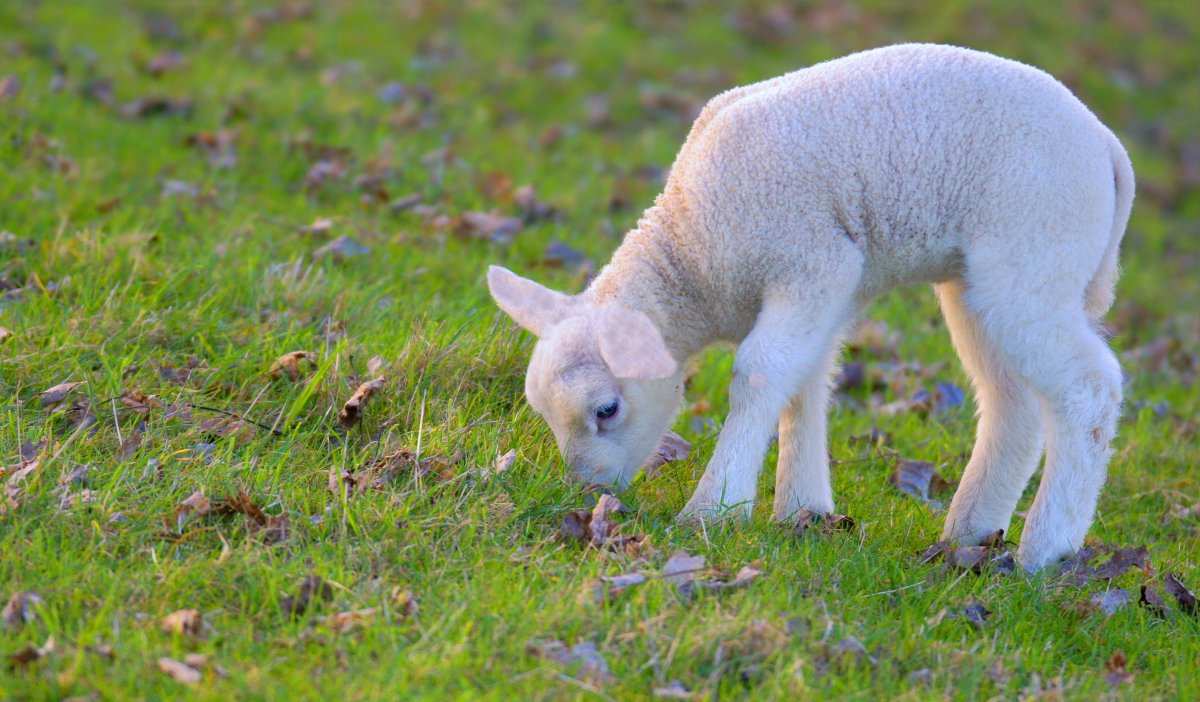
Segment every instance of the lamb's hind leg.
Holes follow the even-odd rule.
[[[978,423],[976,441],[962,480],[948,511],[943,538],[966,543],[975,543],[988,534],[1008,527],[1014,509],[1040,457],[1043,437],[1038,397],[1025,381],[1011,370],[997,347],[986,337],[979,318],[964,304],[962,283],[950,282],[935,287],[954,345],[973,384],[978,410]]]
[[[1090,325],[1082,308],[1082,290],[1034,292],[1036,285],[1007,286],[1002,296],[966,291],[966,304],[984,318],[986,337],[1001,349],[1008,365],[1028,382],[1041,398],[1046,429],[1046,460],[1043,478],[1026,523],[1018,553],[1021,564],[1034,571],[1080,548],[1092,520],[1103,483],[1121,402],[1121,371],[1114,355]]]
[[[827,414],[831,379],[830,374],[840,345],[836,341],[830,345],[823,361],[804,383],[783,412],[779,424],[779,456],[777,464],[774,515],[776,520],[783,521],[794,517],[799,510],[808,509],[818,513],[830,513],[834,509],[827,444]]]

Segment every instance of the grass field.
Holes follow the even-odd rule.
[[[1186,2],[1012,2],[969,11],[966,2],[739,4],[737,11],[698,3],[354,3],[0,2],[0,484],[0,605],[0,699],[651,699],[1200,699],[1200,621],[1163,588],[1167,574],[1200,588],[1200,356],[1200,75],[1200,18]],[[482,273],[493,262],[575,292],[652,200],[697,108],[719,91],[863,48],[908,40],[956,42],[1037,64],[1063,79],[1125,140],[1139,176],[1139,196],[1123,252],[1124,274],[1109,324],[1128,376],[1128,402],[1093,536],[1096,546],[1147,547],[1150,565],[1107,579],[958,571],[917,558],[939,536],[947,494],[923,503],[888,484],[897,457],[932,462],[948,480],[959,478],[974,437],[971,400],[931,413],[880,409],[939,383],[967,387],[929,289],[900,290],[872,306],[868,331],[846,356],[879,385],[847,389],[831,410],[831,446],[838,508],[858,522],[856,531],[798,535],[769,521],[766,498],[751,522],[699,532],[672,524],[710,455],[725,408],[731,354],[716,350],[698,361],[676,430],[694,444],[691,454],[621,494],[620,534],[646,537],[624,549],[590,548],[558,535],[565,517],[596,499],[568,482],[550,432],[522,399],[524,365],[532,344],[488,300]],[[743,588],[689,594],[659,575],[675,550],[705,556],[703,579],[725,579],[751,563],[762,573]],[[386,379],[348,429],[338,415],[361,381]],[[611,598],[597,578],[632,573],[651,576]],[[1164,593],[1165,609],[1139,605],[1140,586]],[[270,373],[278,357],[308,351],[295,365]],[[510,449],[517,460],[500,475],[488,470]],[[1130,600],[1109,615],[1088,602],[1120,603],[1121,590]],[[761,480],[770,494],[773,454]]]

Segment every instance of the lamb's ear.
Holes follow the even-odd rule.
[[[669,352],[659,331],[650,319],[642,312],[615,305],[601,307],[596,329],[601,356],[616,377],[646,380],[665,378],[676,372],[676,364]]]
[[[521,277],[502,267],[490,265],[487,277],[490,292],[498,306],[505,312],[520,326],[539,336],[568,315],[575,303],[572,297],[549,289],[533,281]]]

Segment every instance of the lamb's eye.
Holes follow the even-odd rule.
[[[609,419],[617,413],[618,409],[618,405],[617,401],[614,401],[601,407],[596,412],[596,417],[601,420]]]

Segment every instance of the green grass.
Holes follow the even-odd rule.
[[[529,340],[489,303],[481,274],[496,262],[575,291],[582,277],[541,264],[548,241],[560,240],[602,263],[660,187],[646,168],[668,166],[690,123],[679,109],[654,107],[654,94],[697,104],[721,90],[869,46],[911,39],[965,44],[1038,64],[1066,80],[1127,143],[1139,175],[1139,197],[1123,254],[1124,274],[1111,324],[1129,376],[1127,409],[1093,535],[1098,542],[1148,546],[1155,573],[1126,572],[1112,586],[1131,588],[1169,572],[1200,586],[1200,516],[1171,512],[1197,504],[1200,242],[1195,233],[1200,134],[1200,25],[1187,3],[1086,3],[1019,2],[972,10],[954,1],[899,8],[880,2],[793,11],[791,24],[771,24],[767,5],[733,11],[690,2],[618,8],[606,4],[321,3],[311,14],[260,27],[264,4],[156,3],[180,28],[179,40],[148,35],[142,20],[155,3],[0,3],[0,76],[19,76],[20,92],[0,101],[0,228],[16,238],[0,244],[0,279],[23,290],[0,299],[0,324],[15,334],[0,347],[0,466],[17,467],[20,444],[44,441],[41,466],[0,521],[0,598],[31,590],[45,599],[35,622],[0,630],[0,654],[54,639],[56,652],[19,670],[0,669],[0,697],[19,699],[249,698],[446,699],[642,699],[677,679],[701,698],[1008,699],[1060,690],[1066,699],[1195,699],[1200,697],[1200,620],[1175,610],[1162,619],[1134,602],[1107,618],[1075,607],[1105,586],[1066,587],[1046,577],[944,574],[914,556],[938,537],[943,514],[890,488],[888,455],[850,440],[874,427],[891,433],[890,449],[959,476],[972,443],[973,418],[967,405],[935,417],[878,415],[859,391],[831,409],[831,447],[838,508],[858,520],[858,532],[797,540],[770,523],[762,506],[752,522],[699,533],[672,525],[714,445],[704,420],[722,418],[731,357],[717,350],[697,362],[687,401],[712,403],[682,414],[675,428],[696,444],[691,456],[620,496],[633,510],[622,526],[662,549],[641,559],[560,542],[557,524],[587,496],[567,481],[549,431],[521,398]],[[870,311],[898,334],[894,345],[858,356],[871,367],[901,359],[939,367],[927,378],[901,378],[882,400],[898,399],[938,380],[966,385],[928,289],[889,294]],[[391,213],[385,201],[417,193],[441,215],[517,207],[488,183],[491,173],[533,186],[561,217],[527,225],[508,246],[463,236],[413,212]],[[688,599],[656,579],[603,606],[580,596],[600,575],[659,570],[672,550],[689,549],[728,573],[756,561],[765,574],[746,589]],[[463,455],[450,476],[403,477],[384,491],[345,497],[326,491],[329,467],[353,469],[403,446],[429,456]],[[176,531],[175,507],[198,488],[214,499],[243,490],[269,514],[289,517],[289,538],[271,546],[234,517],[195,518]],[[223,415],[196,408],[191,422],[155,408],[143,419],[115,398],[134,388],[170,404],[217,408],[278,429],[216,439],[198,423]],[[601,684],[526,651],[533,639],[594,642],[615,678]],[[150,94],[194,100],[192,115],[129,118],[80,92],[95,79],[110,79],[116,106]],[[356,428],[340,431],[336,413],[378,355],[388,382]],[[205,652],[227,672],[188,688],[158,671],[156,659]],[[345,177],[307,191],[305,142],[351,153]],[[311,572],[334,584],[333,600],[294,620],[279,605]],[[97,423],[80,431],[69,412],[44,409],[37,393],[64,381],[83,382],[69,400],[90,402]],[[235,133],[236,164],[217,169],[186,137],[224,129]],[[201,641],[161,632],[160,617],[181,608],[198,608],[213,631]],[[87,464],[95,502],[59,509],[58,478]],[[274,358],[298,349],[316,353],[319,365],[296,383],[267,376]],[[973,596],[994,612],[982,630],[934,615]],[[312,251],[343,233],[371,249],[367,256],[313,261]],[[316,618],[372,606],[378,612],[364,627],[341,634]],[[850,636],[864,643],[875,662],[832,661],[829,648]],[[513,447],[520,457],[509,473],[485,482],[473,470]],[[1110,693],[1103,664],[1121,649],[1135,678]],[[395,80],[429,96],[385,105],[376,90]],[[138,67],[171,47],[185,62],[155,78]],[[590,96],[608,97],[606,124],[588,122]],[[334,218],[330,237],[296,232],[320,217]],[[137,452],[121,461],[118,447],[144,421]],[[372,196],[354,179],[375,173],[387,195]],[[197,194],[163,195],[165,181],[190,183]],[[406,614],[390,593],[414,594],[420,609]],[[197,364],[185,383],[158,371]]]

